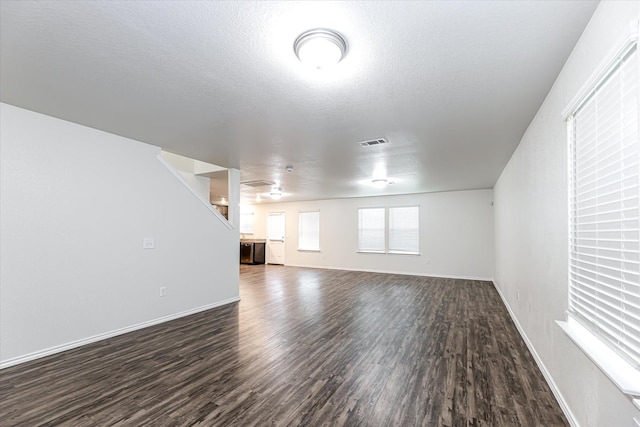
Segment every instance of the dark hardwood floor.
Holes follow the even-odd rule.
[[[5,426],[108,426],[112,425],[135,426],[296,426],[564,426],[569,425],[490,282],[257,265],[241,267],[241,302],[158,325],[0,371],[0,425]]]

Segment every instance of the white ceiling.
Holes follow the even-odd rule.
[[[242,181],[263,179],[279,182],[285,194],[283,201],[485,188],[492,188],[595,9],[597,2],[573,1],[276,2],[98,1],[1,1],[0,92],[4,102],[155,145],[169,151],[225,167],[240,168]],[[337,29],[348,41],[348,56],[331,70],[312,70],[297,61],[292,44],[299,34],[316,26]],[[369,185],[376,170],[397,181],[381,190]],[[362,148],[357,142],[382,137],[389,139],[387,145]],[[243,194],[253,200],[255,190],[242,185]],[[287,164],[294,167],[292,174],[285,171]]]

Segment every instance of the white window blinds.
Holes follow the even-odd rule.
[[[419,252],[419,207],[415,206],[413,207],[395,207],[389,208],[389,252],[402,253],[411,253],[415,254]]]
[[[298,238],[299,236],[298,247],[299,250],[320,250],[319,239],[319,226],[320,214],[319,210],[314,212],[299,212],[299,229]]]
[[[267,230],[267,239],[274,241],[284,241],[285,235],[285,224],[284,213],[269,213],[268,217]]]
[[[251,212],[241,212],[240,215],[240,233],[245,234],[252,234],[253,232],[253,213]]]
[[[640,367],[640,261],[639,240],[640,156],[638,132],[638,69],[637,48],[635,43],[616,63],[611,71],[569,117],[570,164],[570,279],[569,310],[572,315],[631,363],[636,368]]]
[[[358,208],[358,250],[365,252],[385,252],[385,228],[386,224],[385,213],[385,208]]]

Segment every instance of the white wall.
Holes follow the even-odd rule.
[[[206,163],[182,156],[171,153],[163,150],[161,154],[181,175],[187,182],[205,201],[210,202],[210,178],[196,175],[196,169],[201,170],[203,165],[207,165]]]
[[[159,148],[5,104],[0,104],[0,153],[1,165],[0,198],[1,233],[0,252],[0,361],[6,366],[130,328],[237,299],[239,294],[238,251],[239,232],[229,228],[158,160]],[[142,250],[142,240],[147,237],[155,238],[155,249]],[[167,286],[167,297],[159,297],[159,286]]]
[[[394,196],[370,197],[254,205],[246,208],[254,210],[254,238],[265,238],[268,212],[285,212],[286,222],[286,265],[388,272],[422,275],[466,278],[493,279],[493,223],[492,190],[476,190],[472,191],[448,192]],[[410,255],[357,253],[357,209],[361,207],[404,206],[420,205],[420,256]],[[320,252],[297,251],[298,212],[320,210]]]
[[[630,21],[638,18],[640,2],[621,2],[607,1],[601,3],[572,54],[495,186],[495,241],[496,247],[495,280],[517,320],[578,424],[582,426],[632,426],[632,415],[640,416],[632,404],[587,358],[565,335],[554,321],[566,319],[568,292],[568,224],[567,143],[562,111],[609,53],[627,33]],[[520,300],[516,296],[519,290]]]

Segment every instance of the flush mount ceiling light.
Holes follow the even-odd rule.
[[[303,33],[294,41],[294,52],[301,62],[311,65],[315,68],[320,69],[336,64],[342,60],[346,54],[347,48],[345,39],[338,33],[329,29],[318,28]]]
[[[281,198],[282,194],[281,189],[279,188],[274,188],[271,192],[270,194],[271,198],[276,200]]]

